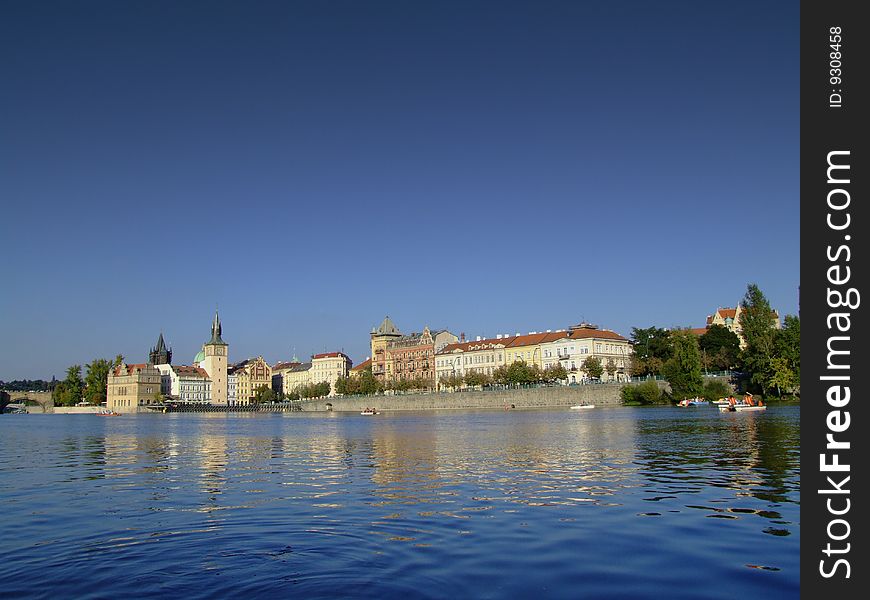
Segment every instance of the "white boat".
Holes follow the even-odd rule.
[[[595,405],[591,404],[583,404],[579,405],[575,405],[570,407],[570,409],[574,410],[585,409],[591,409],[595,407]]]
[[[739,403],[732,405],[725,405],[719,406],[719,412],[756,412],[765,411],[767,407],[766,405],[750,405],[746,403]]]
[[[374,415],[381,414],[377,411],[372,409],[368,409],[360,412],[361,415],[366,415],[366,416],[370,415]]]

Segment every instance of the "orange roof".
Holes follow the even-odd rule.
[[[507,345],[510,347],[521,347],[541,344],[542,343],[554,341],[558,339],[564,338],[569,336],[569,332],[565,331],[546,333],[548,332],[530,334],[517,336],[512,337]]]
[[[127,374],[132,374],[134,369],[142,369],[150,365],[144,363],[137,364],[130,364],[126,365]],[[113,369],[115,376],[121,376],[121,371],[120,366]]]
[[[351,371],[358,372],[362,371],[368,368],[371,364],[371,359],[366,359],[366,360],[355,367],[352,368]]]
[[[449,353],[458,350],[465,352],[468,351],[488,350],[506,347],[509,338],[502,338],[498,339],[491,339],[476,341],[470,341],[447,344],[438,354]]]
[[[300,362],[295,362],[291,361],[289,362],[279,361],[272,367],[273,371],[288,369],[301,364]]]
[[[697,336],[701,336],[705,334],[708,330],[707,328],[690,328],[688,331],[693,334]]]
[[[208,379],[209,377],[207,372],[203,369],[199,367],[190,366],[182,365],[179,366],[173,365],[172,368],[178,375],[195,376]]]
[[[716,311],[722,318],[729,318],[733,319],[736,318],[736,308],[721,308]]]

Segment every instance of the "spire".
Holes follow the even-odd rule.
[[[209,344],[227,345],[221,338],[222,329],[221,324],[218,313],[216,308],[215,315],[212,326],[212,334],[211,339],[206,343]]]
[[[162,352],[166,350],[164,339],[161,331],[155,349],[158,352]]]

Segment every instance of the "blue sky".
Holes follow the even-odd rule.
[[[62,377],[67,366],[121,353],[140,362],[162,330],[179,363],[189,363],[207,337],[215,306],[219,306],[232,361],[261,354],[270,361],[341,348],[357,362],[367,356],[368,333],[387,313],[404,332],[440,326],[472,336],[561,328],[584,319],[628,335],[632,326],[702,326],[706,315],[740,300],[749,282],[756,282],[781,314],[797,313],[799,277],[799,7],[797,2],[333,2],[4,2],[0,8],[0,53],[4,58],[4,90],[0,97],[0,183],[3,292],[0,299],[0,379]]]

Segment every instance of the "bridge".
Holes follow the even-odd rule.
[[[29,412],[52,412],[54,406],[51,392],[27,391],[20,391],[2,390],[0,393],[0,405],[11,404],[24,404],[28,407]]]

